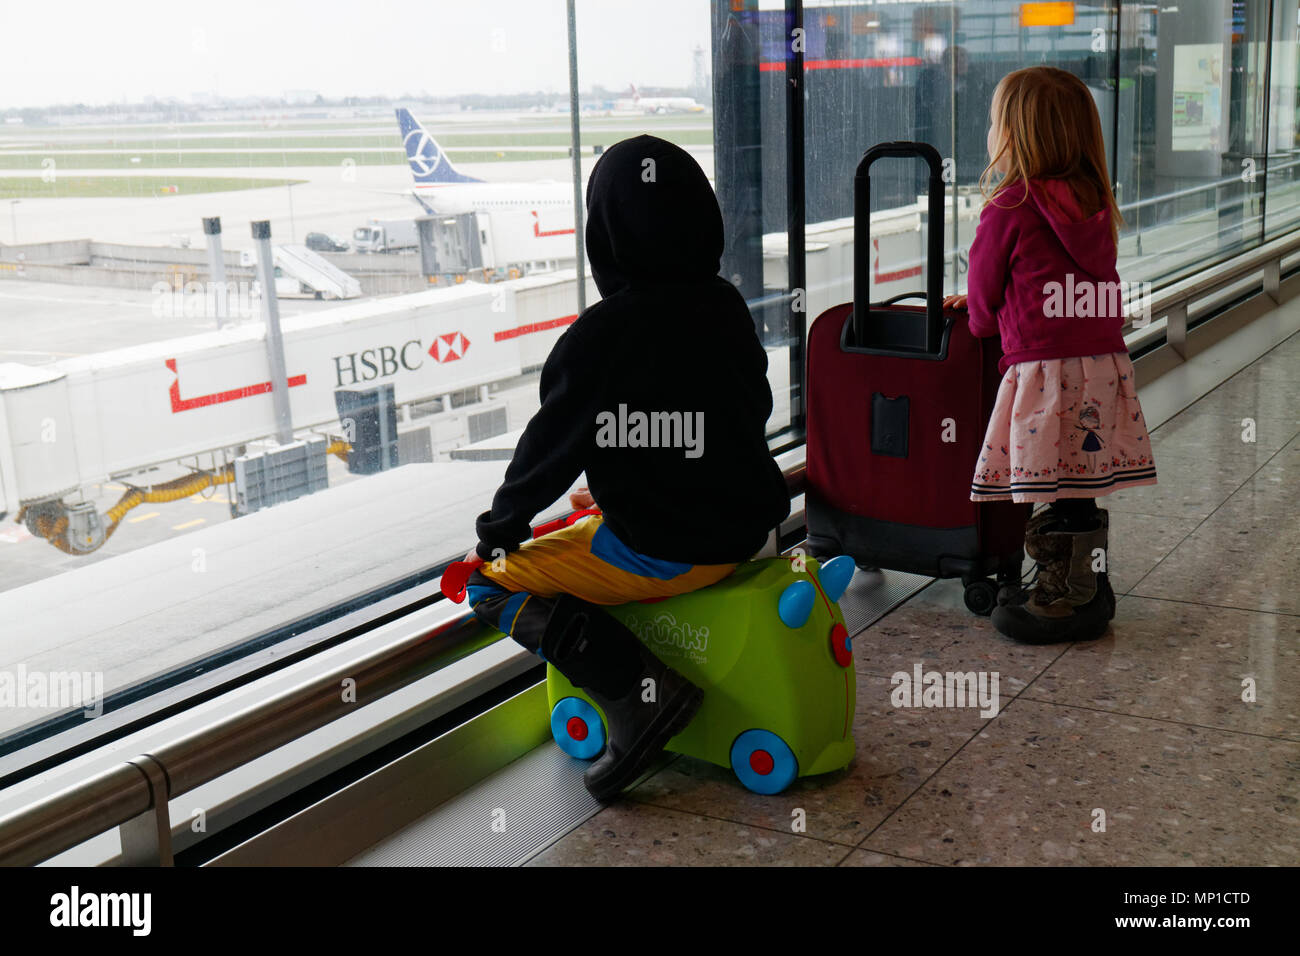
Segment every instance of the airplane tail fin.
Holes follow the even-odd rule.
[[[468,176],[458,171],[434,139],[406,108],[396,108],[396,115],[408,161],[415,183],[422,185],[483,182],[482,180]]]

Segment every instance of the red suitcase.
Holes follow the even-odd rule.
[[[965,604],[975,613],[989,615],[996,603],[997,586],[989,575],[1004,583],[1018,581],[1023,559],[1023,533],[1030,506],[1004,502],[978,504],[970,500],[970,483],[1001,379],[997,366],[1001,355],[999,339],[976,339],[969,331],[965,314],[942,311],[944,189],[940,156],[928,143],[895,142],[877,145],[866,152],[855,173],[854,301],[827,309],[811,326],[807,355],[807,492],[805,502],[809,549],[815,554],[851,554],[859,564],[947,578],[960,576],[966,585]],[[881,157],[920,157],[929,164],[926,292],[896,297],[871,307],[867,301],[870,260],[870,166]],[[897,305],[905,298],[924,298],[925,306]]]

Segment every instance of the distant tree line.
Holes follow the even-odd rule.
[[[394,102],[418,102],[442,109],[507,110],[548,109],[568,101],[567,92],[534,91],[509,94],[466,94],[451,96],[434,96],[422,91],[417,93],[408,92],[398,96],[351,96],[330,98],[318,95],[309,103],[283,96],[253,97],[213,97],[209,102],[197,103],[168,98],[96,105],[69,103],[38,107],[0,109],[0,120],[34,126],[49,125],[70,119],[119,121],[126,116],[133,120],[173,123],[195,122],[211,110],[230,109],[259,110],[301,109],[305,107],[338,108],[391,107]],[[630,90],[610,90],[594,84],[590,91],[580,94],[584,103],[601,103],[628,96]],[[691,95],[692,91],[681,88],[645,87],[640,92],[648,96],[672,96]]]

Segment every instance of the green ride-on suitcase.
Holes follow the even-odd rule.
[[[605,609],[637,635],[659,658],[705,690],[703,704],[690,726],[669,741],[666,749],[730,768],[745,787],[760,794],[778,794],[796,779],[847,767],[855,753],[852,729],[856,700],[856,680],[848,631],[837,603],[854,571],[853,558],[843,555],[821,564],[811,558],[768,558],[743,563],[731,576],[712,586],[671,598],[613,606]],[[603,750],[606,734],[603,716],[595,703],[548,664],[548,697],[553,737],[563,750],[577,759],[592,759]]]

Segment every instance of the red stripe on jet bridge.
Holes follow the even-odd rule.
[[[922,266],[915,267],[891,272],[880,273],[878,270],[875,275],[875,281],[879,283],[896,281],[921,275],[923,270]]]
[[[889,57],[885,58],[844,58],[804,60],[804,70],[879,68],[923,65],[924,61],[921,57]],[[760,72],[785,71],[786,65],[784,60],[766,61],[760,63]]]
[[[180,398],[179,379],[178,376],[170,385],[169,394],[173,413],[223,403],[272,391],[272,385],[270,381],[187,399]],[[306,374],[289,377],[287,383],[290,388],[306,384]],[[172,372],[177,374],[176,359],[166,359],[166,365]]]
[[[534,209],[531,213],[535,220],[534,225],[534,236],[538,238],[556,236],[570,234],[575,234],[576,228],[549,230],[544,231],[540,229],[539,213]]]
[[[494,341],[498,342],[521,336],[572,324],[578,318],[577,313],[563,317],[504,330],[494,333]]]

